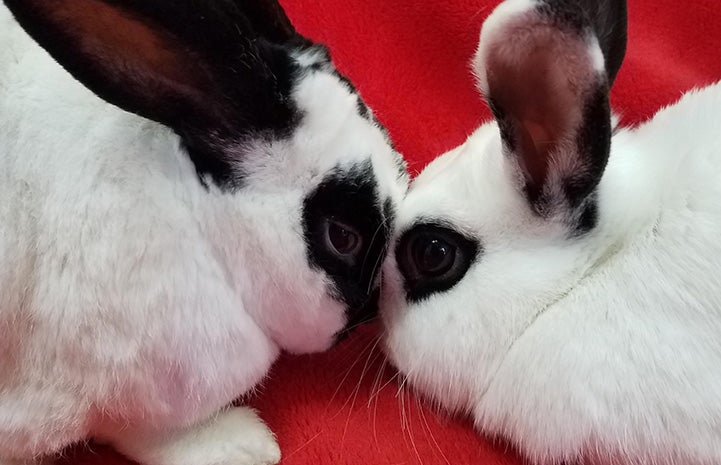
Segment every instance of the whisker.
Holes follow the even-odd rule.
[[[359,352],[357,358],[346,371],[346,372],[328,403],[327,409],[329,408],[335,399],[341,388],[353,370],[353,369],[363,357],[367,350],[370,350],[372,354],[373,348],[377,345],[378,341],[377,337],[375,337],[370,339],[363,349]],[[340,408],[339,412],[333,416],[333,418],[347,405],[348,399]]]
[[[405,407],[405,395],[404,397],[405,392],[402,388],[402,383],[400,388],[398,392],[400,397],[401,410],[402,418],[402,422],[401,426],[403,431],[407,430],[406,429],[406,425],[407,421]]]
[[[416,397],[416,401],[420,417],[427,431],[426,437],[430,436],[431,439],[436,448],[447,465],[451,465],[449,461],[443,452],[436,439],[433,434],[425,415],[423,405],[422,406],[418,397]]]
[[[410,375],[405,375],[399,386],[396,396],[398,396],[403,390],[408,380],[409,376]]]
[[[378,372],[374,381],[367,405],[368,409],[375,398],[374,406],[372,412],[373,437],[377,448],[380,449],[379,447],[377,435],[377,412],[379,401],[379,395],[382,388],[379,388],[382,376],[386,368],[388,360],[387,356],[385,356],[382,362],[379,366]],[[391,379],[395,378],[395,374]]]
[[[387,252],[388,248],[387,246],[383,248],[383,252],[377,257],[372,271],[371,276],[375,276],[376,272],[377,274],[378,269],[381,265],[382,260],[385,256]],[[370,295],[372,287],[373,287],[373,280],[370,280],[369,283],[367,290],[367,295]]]
[[[348,327],[343,329],[343,332],[350,332],[365,324],[374,322],[379,319],[378,318],[377,316],[374,316],[354,324]]]
[[[423,465],[423,461],[418,451],[416,443],[414,439],[412,424],[412,419],[411,415],[413,410],[412,411],[412,406],[409,401],[408,406],[408,428],[410,441],[414,451],[419,463]]]
[[[303,444],[288,454],[283,456],[283,460],[285,461],[307,447],[311,443],[315,440],[322,434],[323,430],[319,431],[315,435],[310,438]]]
[[[378,396],[382,387],[380,387],[381,382],[381,378],[382,378],[388,363],[388,357],[384,356],[382,361],[379,365],[374,381],[371,388],[371,393],[367,403],[367,407],[370,408],[372,400]],[[387,382],[382,386],[384,387],[389,383]]]
[[[374,362],[381,355],[375,351],[375,350],[380,340],[377,336],[375,343],[372,347],[362,371],[357,384],[348,400],[344,404],[342,408],[346,406],[352,395],[353,399],[350,406],[343,433],[341,442],[341,446],[344,443],[351,417],[361,385],[369,366],[371,363],[371,358],[375,352]]]
[[[372,394],[371,399],[375,398],[377,402],[377,399],[381,391],[391,383],[399,377],[399,373],[395,373],[392,377],[379,388],[376,392]]]
[[[370,241],[362,262],[360,269],[360,277],[362,278],[364,274],[370,253],[372,249],[372,246],[382,228],[387,226],[387,220],[388,219],[384,218],[379,225],[375,231]],[[387,249],[387,244],[383,250],[379,257],[384,256]],[[372,286],[373,279],[369,279],[369,290]],[[375,274],[375,267],[371,276],[372,278]],[[370,294],[370,289],[367,293]],[[377,269],[377,264],[375,266]]]

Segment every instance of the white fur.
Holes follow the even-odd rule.
[[[247,177],[241,193],[202,188],[177,136],[164,127],[108,105],[75,81],[19,28],[3,5],[0,9],[0,257],[0,456],[6,461],[52,453],[70,443],[100,434],[147,465],[174,463],[178,452],[195,465],[276,463],[279,455],[267,430],[255,417],[236,409],[222,414],[212,426],[207,419],[262,380],[279,351],[308,352],[327,349],[346,322],[345,308],[330,295],[328,277],[307,265],[300,217],[303,199],[335,166],[371,158],[380,194],[396,203],[405,192],[405,180],[381,129],[356,114],[356,98],[336,77],[319,72],[304,80],[294,95],[305,116],[301,127],[290,140],[242,147]],[[157,456],[143,446],[125,444],[115,425],[141,425],[145,437],[160,448]],[[181,446],[162,447],[182,433]],[[248,442],[254,433],[263,439],[255,445]]]
[[[390,357],[416,389],[447,410],[471,415],[482,433],[507,438],[535,463],[551,464],[563,461],[601,464],[714,465],[721,463],[721,172],[721,83],[690,93],[637,129],[624,129],[614,135],[609,163],[598,188],[599,225],[586,235],[571,239],[563,222],[545,220],[535,215],[517,186],[515,166],[503,152],[495,123],[482,126],[461,146],[438,158],[415,180],[399,212],[398,232],[422,218],[441,218],[469,236],[480,239],[484,250],[462,280],[449,290],[413,304],[406,301],[394,255],[385,264],[382,311]]]
[[[500,28],[506,25],[507,21],[510,19],[524,16],[538,5],[539,0],[506,0],[499,4],[488,17],[481,32],[483,42],[488,42],[487,37],[494,36],[498,34]],[[476,75],[478,88],[484,94],[488,93],[488,86],[487,77],[484,72],[477,72],[484,68],[478,64],[486,62],[486,48],[479,47],[472,61],[474,72]]]
[[[199,463],[217,465],[270,465],[280,462],[280,451],[272,434],[252,410],[245,408],[232,408],[220,412],[202,424],[167,435],[158,436],[152,431],[123,431],[121,427],[119,432],[114,434],[113,442],[118,450],[145,463],[151,463],[161,465],[195,465]]]

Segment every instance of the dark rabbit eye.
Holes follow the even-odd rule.
[[[434,224],[421,224],[414,227],[402,235],[396,250],[396,259],[400,270],[404,278],[408,298],[412,300],[419,300],[433,293],[448,290],[461,280],[478,254],[480,247],[478,241],[469,238],[447,227]]]
[[[339,221],[332,219],[326,221],[325,233],[326,243],[329,250],[339,256],[345,257],[356,255],[360,250],[362,246],[362,236],[352,227]]]
[[[421,236],[415,238],[408,251],[411,255],[411,259],[419,273],[425,276],[433,277],[442,275],[448,272],[453,266],[456,259],[457,246],[450,244],[442,238],[430,236]]]

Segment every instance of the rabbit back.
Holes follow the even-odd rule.
[[[13,44],[11,65],[0,71],[0,148],[0,200],[0,350],[0,457],[50,452],[101,427],[104,421],[124,421],[140,418],[156,425],[189,423],[206,416],[262,379],[277,350],[246,312],[225,275],[208,234],[201,226],[213,211],[205,203],[208,196],[197,181],[193,165],[181,153],[178,137],[166,128],[103,102],[69,75],[16,26],[2,42]],[[0,21],[4,22],[7,12],[2,6]]]
[[[477,423],[482,430],[507,430],[533,458],[543,463],[563,458],[574,461],[580,453],[597,464],[632,456],[644,463],[681,463],[708,464],[721,462],[721,434],[715,426],[721,416],[721,281],[721,245],[717,239],[721,226],[721,161],[721,84],[688,93],[677,103],[659,112],[651,121],[636,129],[624,130],[614,137],[609,164],[599,189],[600,227],[588,240],[589,248],[605,243],[568,292],[540,313],[511,347],[474,410]]]

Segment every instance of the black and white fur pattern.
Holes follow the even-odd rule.
[[[506,0],[485,21],[472,69],[498,121],[480,127],[463,145],[439,157],[415,179],[398,212],[397,239],[385,266],[381,311],[389,356],[413,387],[446,410],[470,415],[483,434],[508,439],[534,464],[604,464],[715,465],[721,463],[721,84],[690,92],[642,126],[613,132],[607,94],[623,58],[626,40],[625,3],[619,0]]]
[[[407,184],[403,163],[353,88],[334,68],[325,49],[297,35],[277,3],[261,1],[7,0],[0,7],[0,465],[28,462],[90,437],[104,441],[145,465],[276,464],[280,454],[272,434],[249,408],[226,406],[255,387],[281,350],[299,353],[326,350],[348,329],[377,309],[378,274],[392,229],[396,207]],[[344,255],[327,242],[331,222],[357,239]]]

